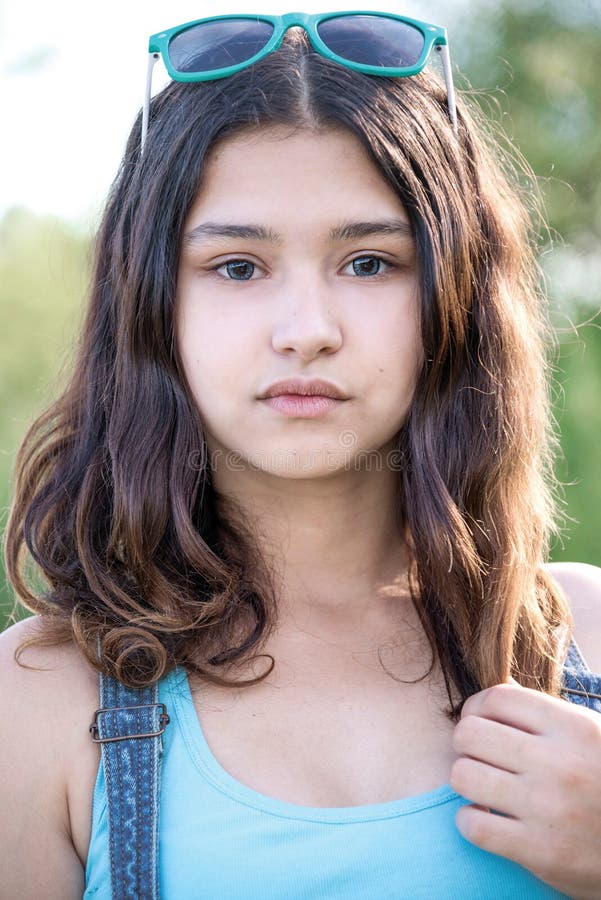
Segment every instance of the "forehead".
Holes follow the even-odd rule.
[[[305,222],[312,227],[320,226],[329,231],[332,223],[345,218],[380,218],[386,216],[408,220],[403,205],[359,140],[350,132],[342,129],[319,131],[305,129],[292,131],[281,127],[269,127],[241,133],[221,140],[208,155],[200,186],[186,223],[187,230],[207,219],[225,218],[229,221],[241,220],[278,222],[277,231],[286,230],[285,226]]]

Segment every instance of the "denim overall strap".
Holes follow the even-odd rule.
[[[158,900],[158,826],[161,758],[163,749],[161,736],[169,720],[164,704],[158,703],[158,683],[139,689],[130,688],[112,677],[99,673],[101,705],[90,728],[93,740],[101,743],[107,797],[112,900]]]
[[[561,692],[565,699],[576,704],[586,706],[591,709],[601,713],[601,674],[596,674],[590,671],[584,659],[576,642],[572,640],[568,652],[563,672],[563,687]]]

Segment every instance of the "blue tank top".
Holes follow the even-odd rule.
[[[436,789],[402,799],[361,806],[334,808],[306,807],[268,797],[239,782],[220,765],[206,741],[195,709],[185,669],[176,668],[159,682],[159,701],[166,704],[172,721],[164,734],[159,823],[159,891],[164,900],[345,900],[380,900],[406,898],[413,900],[533,900],[565,897],[516,863],[476,847],[461,836],[453,821],[459,806],[469,802],[445,784]],[[101,759],[94,790],[91,839],[87,862],[84,900],[107,900],[111,898],[106,787]],[[601,686],[601,678],[591,674],[589,684]]]

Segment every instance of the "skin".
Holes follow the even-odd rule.
[[[422,354],[418,323],[418,279],[412,235],[387,234],[333,241],[327,235],[342,223],[397,218],[408,224],[405,209],[355,138],[342,132],[288,134],[279,128],[227,140],[211,155],[202,187],[184,226],[185,234],[206,221],[261,225],[282,235],[279,244],[249,238],[205,238],[195,248],[183,246],[178,275],[177,312],[178,343],[184,369],[203,421],[217,491],[235,497],[256,523],[263,522],[269,541],[256,536],[264,554],[281,573],[280,603],[296,622],[351,636],[360,629],[380,629],[392,616],[391,590],[402,583],[407,568],[404,541],[389,539],[394,530],[396,471],[387,463],[411,400]],[[256,398],[273,382],[285,377],[322,378],[335,382],[350,398],[321,418],[285,418]],[[224,267],[226,260],[247,260],[248,281]],[[359,271],[374,269],[374,274],[358,275],[352,261],[361,259]],[[372,452],[372,465],[362,462]]]

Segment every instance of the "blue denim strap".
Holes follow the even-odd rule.
[[[564,698],[575,704],[585,706],[601,714],[601,675],[591,672],[584,659],[576,642],[572,640],[568,652],[563,673],[563,683],[562,694]]]
[[[93,739],[101,742],[108,810],[110,868],[113,900],[158,900],[158,828],[161,760],[163,747],[161,734],[169,720],[164,706],[158,703],[158,683],[141,689],[130,688],[110,676],[99,673],[101,707],[96,713],[91,729]]]

